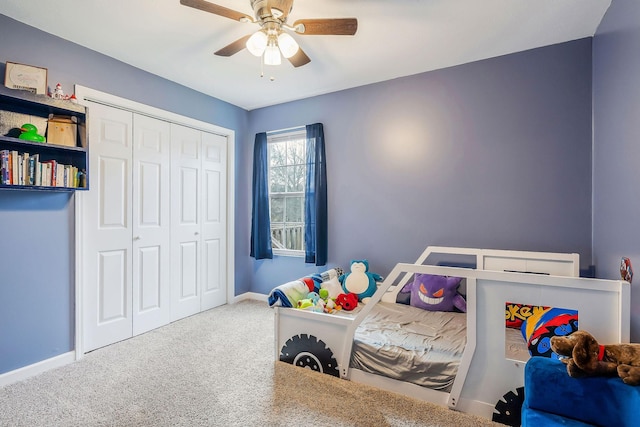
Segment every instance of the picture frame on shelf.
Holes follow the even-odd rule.
[[[38,67],[24,64],[6,61],[5,78],[5,86],[12,89],[17,89],[29,91],[38,95],[46,95],[47,91],[47,68]]]

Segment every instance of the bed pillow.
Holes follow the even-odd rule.
[[[410,305],[416,307],[430,311],[458,311],[466,312],[466,302],[464,298],[458,291],[462,278],[456,277],[426,274],[416,274],[412,283],[408,283],[403,290],[410,289],[411,294],[410,299]]]
[[[396,303],[408,305],[410,305],[411,292],[403,292],[401,291],[397,294],[396,299]]]
[[[528,349],[531,356],[539,356],[557,359],[560,357],[551,350],[550,341],[551,337],[569,335],[578,329],[578,311],[561,308],[547,308],[547,309],[539,311],[530,316],[522,323],[521,332],[527,344]]]

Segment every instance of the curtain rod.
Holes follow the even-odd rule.
[[[306,129],[306,128],[303,124],[302,126],[298,126],[282,129],[271,131],[266,132],[268,136],[269,135],[276,135],[290,132],[295,131],[302,131]]]

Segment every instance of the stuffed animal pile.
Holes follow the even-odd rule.
[[[379,274],[369,272],[369,265],[367,260],[351,261],[351,272],[346,274],[339,268],[334,268],[321,273],[317,273],[280,285],[273,289],[268,297],[269,306],[276,306],[289,307],[323,313],[332,313],[338,310],[350,311],[355,309],[360,302],[365,302],[377,291],[377,282],[383,279]]]
[[[627,385],[640,385],[640,344],[624,344],[600,345],[592,335],[586,331],[578,330],[567,336],[557,336],[551,338],[551,347],[553,351],[562,356],[567,356],[562,360],[566,365],[569,376],[576,378],[591,376],[619,376]]]
[[[311,311],[325,313],[332,313],[337,310],[341,310],[350,311],[356,308],[358,304],[358,300],[356,295],[352,293],[341,293],[335,298],[330,298],[329,293],[327,289],[322,288],[317,292],[309,292],[307,297],[298,301],[296,308]]]
[[[334,268],[321,273],[315,273],[287,283],[280,285],[273,289],[268,297],[269,306],[277,306],[297,308],[300,300],[307,299],[315,299],[314,295],[309,296],[309,293],[315,292],[319,293],[320,289],[325,287],[325,283],[335,282],[338,287],[338,292],[331,296],[331,289],[329,297],[335,299],[341,291],[340,285],[337,281],[339,277],[343,274],[343,270],[339,268]],[[302,303],[307,307],[308,302]]]

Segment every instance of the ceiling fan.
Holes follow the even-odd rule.
[[[180,4],[241,22],[258,24],[261,28],[253,34],[247,35],[216,51],[215,55],[228,57],[233,55],[246,47],[254,56],[264,56],[264,63],[268,65],[279,65],[281,61],[281,53],[295,67],[299,67],[309,63],[310,59],[299,46],[295,40],[287,31],[293,32],[300,35],[352,35],[356,33],[358,24],[356,18],[301,19],[297,20],[291,25],[286,23],[293,6],[293,0],[249,0],[254,13],[255,19],[248,15],[204,0],[180,0]]]

